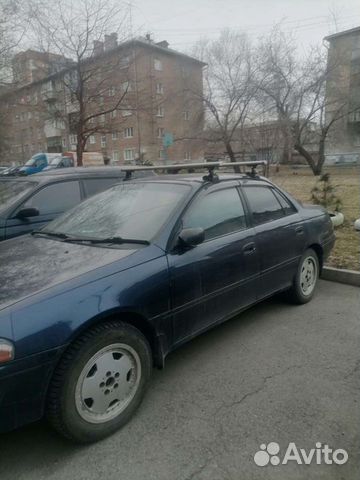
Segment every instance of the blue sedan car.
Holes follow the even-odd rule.
[[[170,175],[125,181],[89,199],[56,219],[39,232],[0,243],[1,282],[0,291],[0,430],[5,431],[39,419],[45,415],[54,427],[66,437],[78,442],[92,442],[111,434],[127,422],[137,409],[145,393],[153,365],[161,368],[168,353],[202,332],[230,318],[254,304],[278,292],[287,291],[295,303],[307,303],[313,296],[321,268],[334,243],[333,228],[328,214],[319,206],[303,206],[265,178],[249,174],[205,175]]]

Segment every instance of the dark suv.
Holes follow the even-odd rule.
[[[43,172],[29,177],[0,177],[0,241],[28,233],[43,226],[67,210],[78,204],[83,200],[93,195],[109,188],[125,178],[125,174],[120,167],[77,167]],[[152,171],[137,172],[138,177],[154,175]]]

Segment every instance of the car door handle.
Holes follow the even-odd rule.
[[[304,234],[304,230],[302,226],[299,226],[295,228],[295,231],[297,235],[301,235]]]
[[[254,253],[256,249],[255,244],[256,243],[250,242],[252,243],[245,244],[242,249],[244,254],[247,255]]]

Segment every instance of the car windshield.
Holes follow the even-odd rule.
[[[59,164],[61,162],[62,158],[60,157],[56,157],[49,160],[49,165],[51,165],[55,166]]]
[[[93,197],[51,222],[42,232],[48,232],[66,235],[72,237],[99,239],[118,237],[126,239],[133,239],[149,241],[153,238],[167,220],[173,211],[189,190],[188,186],[179,184],[154,182],[136,182],[132,183],[123,183]]]
[[[29,191],[33,189],[36,184],[35,182],[26,181],[6,180],[0,180],[0,210],[5,209]]]

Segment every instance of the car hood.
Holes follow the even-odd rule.
[[[0,243],[0,309],[34,294],[92,272],[91,277],[82,279],[83,282],[95,280],[100,277],[137,265],[152,258],[160,257],[160,248],[153,246],[146,247],[134,245],[111,248],[107,248],[62,242],[38,236],[31,236],[27,235]]]

